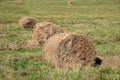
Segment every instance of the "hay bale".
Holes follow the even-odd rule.
[[[42,23],[38,23],[36,24],[34,30],[33,28],[32,39],[32,40],[36,41],[34,40],[38,41],[38,42],[42,47],[43,45],[46,41],[47,41],[49,37],[54,36],[52,35],[64,32],[62,28],[61,28],[57,25],[54,24],[50,22],[40,22]]]
[[[68,6],[71,6],[69,7],[73,6],[73,2],[69,1],[67,2]]]
[[[15,1],[15,4],[18,5],[22,5],[23,3],[19,1]]]
[[[59,33],[61,34],[57,34],[49,38],[44,47],[42,54],[43,59],[45,59],[48,63],[52,64],[55,68],[62,68],[73,69],[77,67],[80,67],[86,65],[93,65],[94,63],[94,61],[96,53],[95,48],[92,43],[91,41],[90,41],[85,37],[78,35],[74,33]]]
[[[21,28],[33,28],[35,26],[36,22],[36,20],[31,17],[29,17],[25,16],[27,17],[22,17],[19,21],[18,27],[19,26]]]

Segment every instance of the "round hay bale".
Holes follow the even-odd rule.
[[[35,26],[36,22],[36,20],[31,17],[29,17],[25,16],[27,17],[22,17],[19,21],[18,27],[19,26],[21,28],[33,28]]]
[[[71,6],[69,7],[73,6],[73,2],[69,1],[67,2],[68,6]]]
[[[59,33],[61,34],[57,34],[49,38],[44,47],[42,54],[43,59],[45,59],[48,63],[52,64],[55,68],[61,68],[72,69],[86,65],[89,65],[90,66],[94,64],[94,61],[96,53],[95,48],[92,43],[91,41],[90,41],[85,37],[78,35],[74,33]]]
[[[34,40],[38,41],[41,46],[43,46],[43,44],[47,41],[49,37],[54,36],[52,35],[64,32],[62,28],[61,28],[57,25],[54,24],[50,22],[40,22],[42,23],[38,23],[36,24],[34,30],[33,28],[32,39],[32,40],[36,41]]]
[[[15,4],[18,5],[22,5],[23,3],[19,1],[15,1]]]

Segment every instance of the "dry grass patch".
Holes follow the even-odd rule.
[[[100,56],[100,58],[102,61],[102,62],[101,66],[105,66],[114,67],[120,67],[120,56],[110,56],[104,57]]]
[[[38,42],[36,41],[32,41],[31,40],[22,42],[18,41],[13,43],[8,46],[9,49],[12,50],[23,48],[35,48],[40,47]]]

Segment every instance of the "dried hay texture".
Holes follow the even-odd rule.
[[[4,30],[6,28],[0,27],[0,30]]]
[[[114,67],[120,67],[120,56],[106,56],[108,57],[99,56],[99,57],[102,61],[101,66]]]
[[[18,27],[19,26],[21,28],[33,28],[35,26],[36,22],[36,20],[31,17],[29,17],[25,16],[27,17],[22,17],[19,21]]]
[[[31,40],[33,41],[28,41],[20,42],[18,41],[14,43],[10,44],[8,45],[10,46],[8,46],[10,50],[14,50],[24,48],[34,48],[39,47],[39,43],[36,41]]]
[[[37,41],[38,41],[38,42],[41,46],[41,48],[48,39],[50,37],[54,35],[59,33],[63,33],[64,32],[62,28],[61,28],[57,25],[54,24],[50,22],[40,22],[42,23],[37,23],[35,26],[35,28],[33,28],[32,39],[32,40]]]
[[[78,35],[74,33],[59,33],[61,34],[57,34],[49,38],[47,42],[44,47],[42,54],[43,59],[45,59],[48,63],[52,64],[55,68],[61,68],[72,69],[83,66],[88,65],[90,66],[94,64],[94,60],[96,55],[95,47],[93,45],[91,41],[90,41],[85,37]]]

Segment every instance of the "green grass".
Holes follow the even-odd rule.
[[[16,0],[0,0],[0,48],[2,48],[13,42],[30,40],[31,38],[31,30],[29,29],[19,29],[18,26],[18,20],[23,16],[31,16],[35,18],[38,22],[45,21],[49,21],[59,25],[66,31],[69,32],[74,32],[85,36],[91,40],[94,44],[96,48],[97,52],[97,55],[102,56],[120,56],[120,0],[70,0],[74,2],[74,6],[70,7],[66,5],[68,0],[17,0],[20,1],[24,3],[21,5],[16,5],[15,2]],[[29,48],[25,48],[27,49],[9,50],[0,50],[0,80],[120,80],[120,68],[118,67],[100,67],[92,68],[90,67],[77,69],[73,71],[71,70],[63,70],[65,69],[58,70],[54,69],[51,65],[47,63],[43,60],[41,55],[42,49],[40,48],[35,48],[33,49]]]

